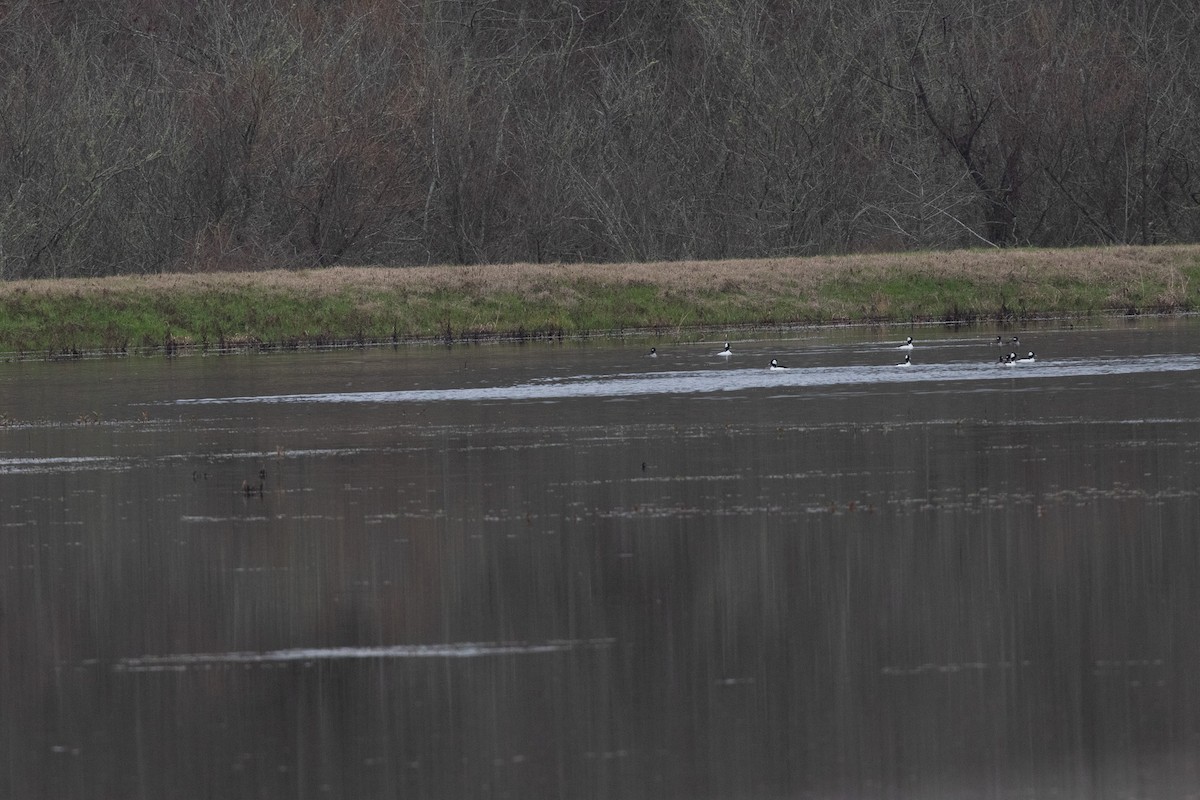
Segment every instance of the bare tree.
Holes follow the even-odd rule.
[[[333,264],[706,258],[902,248],[1200,240],[1200,7],[1177,0],[1157,3],[904,0],[748,0],[657,0],[653,2],[493,0],[286,2],[282,0],[125,0],[121,3],[19,3],[0,11],[0,277]]]

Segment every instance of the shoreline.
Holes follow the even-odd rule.
[[[1085,314],[1032,315],[1018,319],[997,320],[977,319],[969,322],[948,320],[893,321],[887,320],[865,320],[763,325],[753,324],[688,328],[679,332],[652,328],[629,328],[573,334],[479,334],[448,339],[443,337],[410,337],[395,340],[383,339],[288,343],[266,342],[227,342],[223,345],[174,343],[129,347],[123,350],[81,349],[42,352],[24,351],[0,351],[0,363],[29,362],[55,362],[134,358],[167,358],[292,353],[298,352],[325,353],[347,350],[370,350],[387,348],[516,345],[540,343],[581,343],[592,340],[617,340],[621,339],[719,344],[721,340],[761,337],[765,335],[852,328],[930,328],[979,329],[989,333],[993,331],[1027,330],[1032,327],[1057,323],[1109,325],[1140,319],[1184,319],[1200,316],[1199,310],[1149,311],[1133,313],[1114,311]]]
[[[853,325],[990,325],[1003,327],[1062,319],[1188,314],[1200,309],[1200,245],[1041,250],[959,251],[696,262],[620,264],[522,264],[424,267],[334,267],[320,270],[166,274],[0,283],[0,359],[47,360],[143,355],[331,350],[406,344],[512,342],[631,337],[685,339],[703,332],[780,330]]]

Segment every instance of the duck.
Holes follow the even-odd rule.
[[[727,357],[732,355],[732,351],[729,342],[727,341],[724,346],[724,349],[716,354],[719,356]]]
[[[1011,352],[1005,359],[1005,365],[1016,365],[1018,358],[1015,352]]]
[[[1003,345],[1003,341],[1001,336],[997,335],[993,343],[996,346],[1001,346]]]
[[[1010,340],[1010,343],[1015,346],[1019,344],[1020,343],[1019,336],[1015,335],[1013,335]]]
[[[782,365],[778,363],[776,359],[772,359],[768,368],[773,371],[776,370],[785,370],[789,368],[785,365]]]
[[[1035,361],[1035,354],[1033,351],[1029,351],[1027,356],[1016,359],[1018,361],[1022,363],[1031,363]]]
[[[908,337],[905,343],[899,346],[898,349],[907,350],[912,350],[914,347],[914,343],[912,337]]]
[[[911,355],[906,354],[903,361],[896,366],[903,367],[907,367],[911,366]]]
[[[652,347],[647,355],[648,357],[653,358],[657,358],[658,356],[656,348]]]

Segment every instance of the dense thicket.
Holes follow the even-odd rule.
[[[79,0],[69,3],[43,1],[0,4],[0,278],[336,264],[707,258],[981,245],[1200,241],[1200,3],[1115,0],[453,0]]]

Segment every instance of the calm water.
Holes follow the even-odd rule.
[[[1002,367],[992,332],[921,329],[907,369],[894,331],[840,330],[734,342],[731,359],[715,356],[723,343],[620,342],[0,365],[0,734],[0,797],[27,798],[842,798],[1174,798],[1200,795],[1200,321],[1183,319],[1074,330],[1022,330],[1019,351],[1036,350],[1036,362]],[[793,369],[768,372],[772,356]]]

